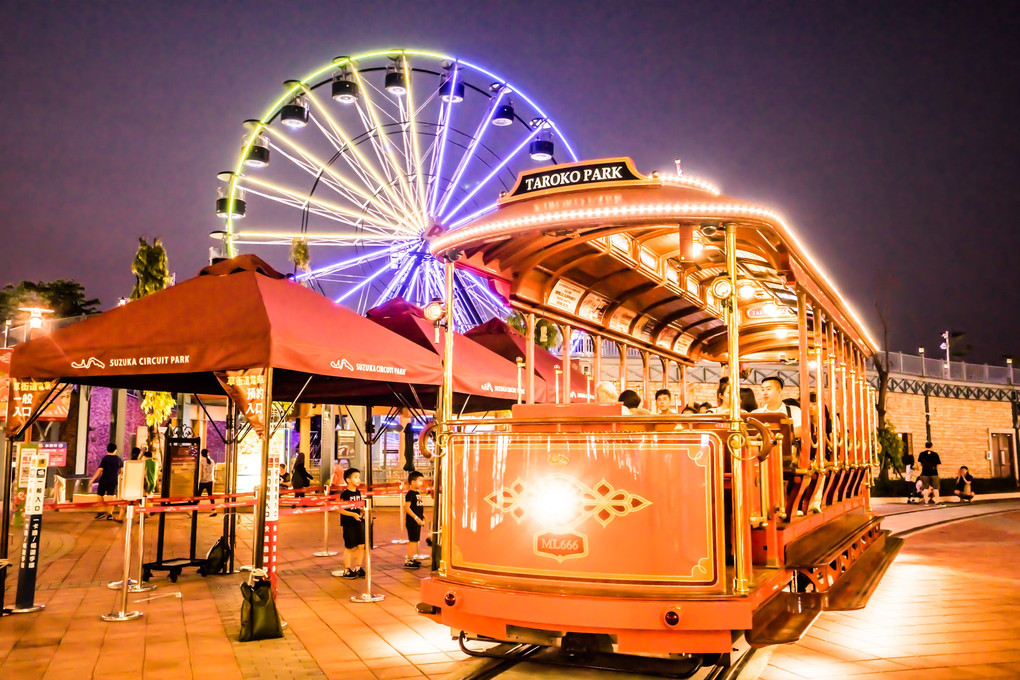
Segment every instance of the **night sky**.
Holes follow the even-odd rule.
[[[394,46],[441,50],[486,65],[526,88],[568,132],[582,157],[629,155],[643,172],[672,168],[674,156],[682,157],[685,171],[715,181],[729,195],[773,206],[790,220],[879,336],[876,302],[887,309],[890,349],[937,354],[941,330],[963,330],[975,348],[968,360],[1002,363],[1001,354],[1020,354],[1020,277],[1017,272],[1020,162],[1020,10],[1010,2],[560,2],[265,2],[4,2],[0,60],[3,161],[0,165],[0,284],[30,279],[76,278],[108,307],[132,289],[130,265],[139,236],[162,236],[179,279],[190,277],[206,263],[210,231],[220,227],[213,210],[217,172],[234,164],[245,119],[260,116],[288,79],[300,77],[338,55]]]

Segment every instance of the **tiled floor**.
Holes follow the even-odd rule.
[[[373,590],[387,596],[380,604],[351,604],[349,597],[362,591],[364,580],[348,581],[331,577],[330,570],[340,567],[339,557],[315,558],[310,553],[321,548],[322,515],[300,515],[281,518],[280,573],[278,607],[288,624],[284,639],[237,644],[242,575],[199,577],[191,568],[173,585],[160,573],[155,574],[156,591],[129,595],[129,607],[145,612],[141,620],[119,623],[102,622],[99,616],[114,609],[119,594],[105,587],[108,582],[119,579],[123,541],[121,525],[92,519],[91,513],[47,513],[44,520],[41,569],[36,601],[46,605],[45,612],[0,618],[0,678],[63,680],[142,678],[146,680],[198,678],[220,680],[235,678],[337,678],[361,680],[441,677],[455,668],[464,658],[447,630],[415,614],[419,579],[427,573],[426,568],[413,572],[401,568],[404,546],[389,543],[398,533],[397,510],[381,509],[376,520],[378,549],[372,553],[377,574]],[[167,557],[185,552],[188,523],[182,515],[169,520]],[[218,520],[201,515],[198,545],[207,550],[219,528]],[[239,530],[239,564],[249,562],[250,519],[245,517]],[[154,558],[155,523],[146,529],[147,559]],[[14,598],[14,577],[8,580],[7,604]],[[339,531],[332,532],[331,541],[339,543]],[[11,555],[20,555],[18,544]]]
[[[1020,678],[1020,511],[963,521],[911,535],[866,608],[856,612],[824,613],[801,642],[775,649],[761,680],[799,680],[807,678],[848,678],[874,680],[952,680],[970,678]]]
[[[330,577],[340,558],[315,558],[310,553],[321,548],[322,518],[318,515],[288,516],[281,520],[279,609],[289,623],[283,640],[237,643],[241,575],[202,578],[190,570],[174,585],[157,573],[157,591],[129,596],[130,605],[146,613],[142,619],[124,623],[103,623],[98,617],[114,608],[118,595],[105,584],[119,578],[123,536],[118,524],[92,520],[89,513],[47,513],[37,602],[47,605],[43,613],[0,618],[0,679],[84,680],[88,678],[202,679],[267,678],[331,678],[361,680],[441,677],[457,668],[463,657],[447,630],[415,614],[418,581],[427,571],[408,572],[400,566],[404,546],[389,543],[399,530],[396,510],[380,510],[374,559],[378,574],[373,590],[387,595],[380,604],[353,604],[349,600],[364,584]],[[970,520],[912,535],[865,610],[824,614],[801,643],[775,649],[762,680],[818,678],[886,678],[930,680],[1020,676],[1020,511]],[[179,555],[186,545],[187,521],[180,515],[169,520],[167,555]],[[200,517],[199,545],[207,549],[219,529],[218,518]],[[239,529],[239,563],[246,563],[250,520],[245,516]],[[156,532],[146,528],[150,560]],[[7,603],[14,595],[14,578],[8,581]]]

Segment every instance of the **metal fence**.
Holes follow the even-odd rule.
[[[890,373],[964,382],[1007,385],[1020,383],[1020,367],[1000,366],[953,361],[947,362],[939,359],[896,352],[889,352]]]

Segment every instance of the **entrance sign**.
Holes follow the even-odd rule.
[[[46,453],[48,458],[48,465],[51,467],[58,467],[66,465],[67,451],[67,442],[41,442],[39,445],[40,450]]]
[[[551,189],[567,189],[596,184],[603,184],[638,181],[646,179],[635,170],[629,159],[621,158],[617,159],[600,160],[560,166],[552,170],[544,169],[521,173],[517,183],[504,199],[521,196]]]
[[[35,605],[35,589],[39,555],[39,548],[47,467],[47,456],[45,452],[40,452],[38,446],[24,443],[21,447],[22,469],[28,474],[24,486],[26,494],[25,515],[25,530],[15,604],[14,613],[27,613],[43,609],[42,605]]]
[[[183,445],[174,445],[169,448],[167,459],[170,476],[169,490],[166,496],[170,498],[178,498],[189,497],[195,494],[197,490],[197,482],[199,459],[197,448],[188,444]]]

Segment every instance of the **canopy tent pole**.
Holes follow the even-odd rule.
[[[571,392],[572,388],[571,379],[572,338],[573,330],[569,324],[562,324],[563,344],[562,358],[563,378],[563,403],[572,403]]]
[[[266,367],[264,382],[264,392],[262,396],[263,430],[260,475],[260,492],[258,496],[258,506],[254,523],[253,554],[252,563],[257,570],[265,568],[264,552],[265,546],[265,533],[268,492],[268,475],[270,444],[270,434],[273,380],[273,367]]]
[[[236,437],[236,408],[232,399],[228,397],[226,403],[224,434],[224,449],[226,469],[225,490],[227,494],[235,494],[237,490]],[[223,520],[223,531],[229,550],[227,573],[234,573],[234,555],[236,544],[236,508],[227,508]]]

